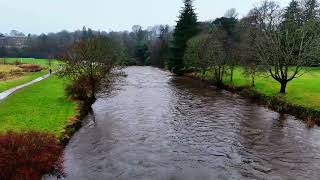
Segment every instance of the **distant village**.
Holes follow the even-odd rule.
[[[25,47],[26,47],[27,43],[28,36],[26,36],[22,33],[20,33],[16,31],[13,30],[9,35],[7,34],[1,34],[0,32],[0,48],[14,48],[21,49]]]

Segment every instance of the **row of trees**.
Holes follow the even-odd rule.
[[[94,31],[89,28],[83,27],[83,29],[72,32],[64,31],[66,30],[56,33],[51,33],[38,35],[34,35],[28,34],[27,36],[23,36],[26,38],[26,43],[23,48],[16,48],[14,47],[10,48],[6,48],[2,47],[0,51],[0,57],[22,57],[45,58],[53,57],[57,58],[61,56],[69,46],[75,42],[92,37],[98,35],[107,35],[107,32]],[[9,36],[16,34],[22,34],[18,32],[12,31]]]
[[[96,36],[103,36],[108,37],[120,45],[123,50],[123,55],[125,55],[123,64],[134,65],[152,65],[161,67],[165,67],[165,59],[169,57],[168,47],[172,32],[170,27],[167,25],[158,25],[144,29],[138,25],[132,26],[132,31],[113,32],[97,31],[84,27],[82,29],[73,32],[63,31],[57,33],[53,33],[37,35],[31,35],[23,36],[27,39],[25,48],[8,48],[0,47],[0,57],[21,57],[44,58],[61,58],[67,48],[75,42],[78,42],[85,39],[89,39]],[[16,35],[21,33],[14,31],[5,36],[9,36]]]
[[[185,0],[185,6],[182,12],[173,36],[169,66],[177,75],[186,70],[193,70],[205,73],[208,69],[213,72],[212,78],[218,86],[222,86],[225,79],[226,75],[230,75],[230,81],[233,82],[233,71],[236,66],[240,66],[244,68],[247,75],[252,78],[252,85],[255,86],[255,78],[258,73],[265,73],[281,84],[281,93],[285,93],[286,89],[287,83],[303,75],[308,66],[319,62],[320,42],[320,20],[318,4],[316,0],[306,0],[299,2],[296,0],[292,0],[287,8],[281,9],[277,2],[271,1],[264,1],[259,5],[253,8],[246,16],[239,20],[235,9],[229,10],[224,16],[206,24],[205,29],[201,29],[192,7],[192,0]]]
[[[255,86],[256,74],[265,73],[281,84],[281,93],[285,93],[288,82],[303,75],[308,66],[319,62],[320,28],[320,21],[319,8],[317,0],[292,0],[287,8],[281,9],[277,2],[265,0],[250,11],[247,16],[239,19],[235,9],[228,10],[225,15],[210,22],[198,22],[192,0],[184,0],[184,5],[174,30],[167,25],[159,25],[145,29],[137,25],[133,26],[132,31],[114,32],[102,32],[84,28],[74,32],[63,31],[58,33],[43,34],[39,36],[28,35],[28,46],[23,49],[0,49],[0,56],[23,57],[35,57],[46,58],[51,57],[60,58],[72,44],[81,42],[98,37],[106,37],[115,44],[122,61],[116,63],[124,65],[151,65],[169,69],[180,76],[186,71],[212,72],[212,78],[218,86],[222,86],[228,74],[232,83],[235,66],[240,66],[244,68],[246,74],[252,78],[252,86]]]
[[[126,50],[128,56],[128,60],[127,65],[151,65],[160,67],[164,68],[166,65],[166,61],[169,56],[169,43],[171,39],[172,33],[171,28],[167,25],[158,25],[144,29],[138,25],[134,25],[131,32],[126,31],[122,32],[109,32],[109,37],[115,40],[121,44]]]

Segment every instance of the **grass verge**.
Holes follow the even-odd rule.
[[[306,74],[299,78],[295,79],[288,83],[287,90],[286,94],[282,97],[289,103],[320,111],[320,68],[309,68]],[[262,94],[266,96],[271,97],[279,96],[280,84],[276,81],[270,77],[265,77],[267,76],[263,74],[259,74],[256,79],[256,85],[253,89]],[[247,88],[251,86],[251,79],[244,74],[242,68],[237,68],[234,72],[234,80],[231,84],[229,76],[225,77],[225,84],[230,85],[237,87]],[[210,80],[212,76],[212,72],[206,72],[204,79]],[[195,74],[198,78],[201,75],[197,73]]]
[[[306,122],[308,127],[312,127],[316,124],[320,126],[320,85],[320,68],[309,68],[307,73],[303,76],[290,82],[287,87],[287,92],[285,95],[279,94],[280,85],[274,80],[270,77],[266,77],[265,75],[261,74],[256,78],[256,86],[251,88],[251,79],[245,76],[241,68],[237,68],[234,72],[234,80],[231,84],[229,75],[225,77],[224,88],[230,91],[234,91],[238,92],[242,95],[270,108],[278,112],[290,114],[302,119]],[[206,83],[213,84],[212,79],[212,73],[209,71],[203,75],[200,73],[186,74],[195,79],[205,81]]]
[[[42,59],[26,58],[0,58],[0,63],[5,64],[3,63],[12,64],[18,63],[27,64],[36,64],[44,66],[49,66],[49,60],[47,59]],[[62,63],[61,61],[55,60],[51,60],[51,65],[58,65]]]
[[[54,75],[46,80],[37,83],[23,89],[10,96],[2,102],[0,102],[0,132],[13,131],[28,131],[28,130],[52,133],[59,137],[64,134],[66,125],[69,123],[71,117],[77,116],[77,103],[69,101],[65,95],[64,88],[65,90],[65,80],[59,78]]]

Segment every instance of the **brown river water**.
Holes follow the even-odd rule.
[[[152,67],[130,67],[123,70],[129,75],[117,82],[113,91],[105,95],[101,94],[93,107],[93,113],[86,118],[82,129],[74,136],[65,150],[64,159],[64,170],[66,174],[66,179],[74,180],[89,179],[118,179],[147,180],[151,179],[168,180],[251,179],[320,179],[320,128],[308,129],[304,123],[289,115],[282,115],[258,105],[243,97],[226,91],[218,91],[203,86],[199,83],[185,77],[176,77],[169,73]]]

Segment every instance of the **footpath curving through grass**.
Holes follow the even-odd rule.
[[[287,87],[287,91],[284,97],[289,103],[317,110],[320,110],[320,68],[309,68],[308,72],[302,76],[289,82]],[[280,89],[280,84],[276,81],[270,77],[266,77],[265,74],[261,74],[256,77],[256,86],[254,89],[263,94],[269,96],[278,96]],[[239,87],[251,87],[251,78],[245,76],[241,68],[237,68],[234,73],[234,81],[232,85]],[[204,79],[210,80],[212,73],[207,72]],[[231,84],[229,80],[231,77],[225,77],[225,84]]]
[[[0,63],[12,64],[14,64],[17,62],[25,64],[35,64],[40,65],[44,68],[42,71],[38,72],[24,72],[24,74],[22,76],[12,79],[0,81],[0,92],[2,92],[9,89],[17,86],[31,81],[37,78],[49,73],[49,64],[47,59],[41,59],[23,58],[0,58]],[[51,67],[52,70],[55,70],[61,63],[61,62],[56,60],[52,60]]]
[[[0,102],[0,132],[13,131],[34,130],[43,132],[52,133],[58,136],[63,135],[65,125],[67,125],[70,118],[76,115],[76,111],[77,103],[69,101],[65,95],[64,89],[66,81],[55,76],[49,78],[18,91],[14,94],[10,96],[2,102]]]
[[[0,92],[2,92],[11,88],[15,87],[19,85],[24,84],[31,81],[48,73],[46,70],[43,70],[39,72],[30,72],[26,73],[22,76],[17,78],[3,81],[0,81]]]

